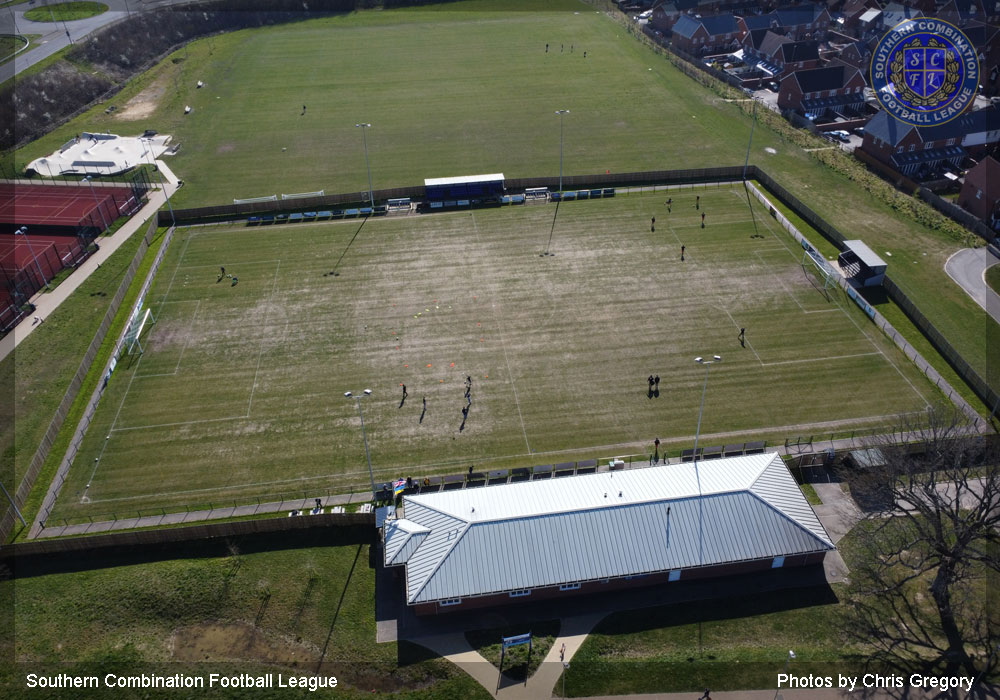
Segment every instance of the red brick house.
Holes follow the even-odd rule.
[[[958,200],[959,205],[980,219],[994,230],[1000,229],[1000,162],[991,157],[987,157],[967,173]]]
[[[882,110],[869,121],[866,127],[861,149],[874,158],[908,177],[920,178],[925,177],[947,163],[957,167],[971,154],[983,154],[1000,141],[1000,111],[994,108],[965,112],[959,117],[940,125],[929,127],[916,127],[899,121]]]
[[[777,104],[783,110],[792,110],[808,116],[821,116],[831,111],[858,111],[864,107],[864,90],[866,83],[862,73],[853,67],[841,65],[805,70],[796,70],[781,80]]]
[[[983,94],[989,96],[1000,94],[1000,27],[995,26],[981,22],[970,22],[961,28],[976,49],[980,64],[980,82]]]
[[[735,18],[731,13],[697,18],[683,14],[673,25],[673,43],[676,48],[695,56],[726,52],[739,49],[738,26]]]

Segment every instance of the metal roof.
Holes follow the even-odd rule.
[[[400,553],[413,542],[413,524],[430,530],[406,557],[406,598],[410,604],[606,578],[615,578],[707,565],[829,550],[833,544],[778,454],[764,454],[690,463],[403,497],[406,524],[401,533],[386,537],[386,564],[400,563]]]
[[[503,181],[505,176],[501,173],[489,174],[436,178],[425,178],[425,186],[436,186],[460,184],[467,184],[485,182]]]
[[[844,244],[848,250],[852,251],[863,264],[870,268],[881,268],[883,269],[887,267],[887,263],[881,258],[866,244],[860,240],[845,240]]]
[[[430,529],[406,519],[389,520],[384,526],[384,535],[385,561],[387,565],[396,565],[405,563],[410,556],[423,541],[430,532]]]

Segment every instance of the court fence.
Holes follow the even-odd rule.
[[[12,497],[18,510],[22,510],[71,408],[93,364],[106,335],[148,248],[154,239],[157,228],[157,221],[154,217],[150,222],[145,235],[114,296],[84,356],[34,454],[25,473]],[[13,508],[9,504],[5,504],[5,514],[0,520],[0,543],[6,542],[13,530],[17,518]]]

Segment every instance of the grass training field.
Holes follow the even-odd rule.
[[[142,340],[146,354],[119,363],[52,517],[72,517],[307,492],[365,490],[368,478],[357,406],[343,392],[372,388],[373,396],[362,400],[372,463],[378,480],[479,467],[532,466],[581,458],[650,453],[655,436],[674,448],[691,446],[706,372],[692,358],[720,353],[724,362],[711,368],[700,444],[838,433],[889,423],[897,413],[921,408],[936,392],[843,295],[828,301],[801,265],[802,249],[758,206],[760,237],[756,237],[742,189],[725,187],[637,194],[596,201],[262,227],[195,227],[178,231],[147,300],[157,322]],[[471,407],[463,424],[466,376],[472,376]],[[660,375],[659,396],[648,396],[646,377]],[[746,327],[746,348],[737,341],[740,327]],[[550,239],[554,256],[540,257]]]

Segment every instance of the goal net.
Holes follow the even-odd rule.
[[[278,201],[278,198],[276,194],[273,195],[258,197],[239,199],[233,199],[234,204],[243,204],[261,202]]]
[[[838,287],[838,273],[823,257],[818,251],[805,247],[801,264],[804,273],[810,281],[824,296],[828,301],[832,301],[832,295]]]

